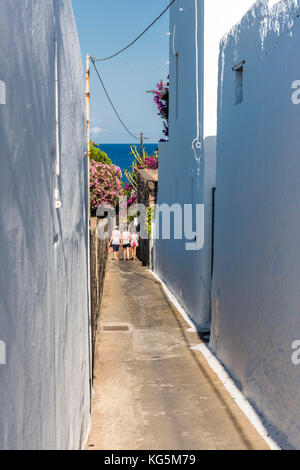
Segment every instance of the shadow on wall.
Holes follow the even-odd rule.
[[[91,305],[92,351],[93,373],[94,370],[97,334],[99,323],[99,319],[104,285],[108,255],[108,240],[102,240],[97,237],[97,228],[98,218],[91,218],[90,233],[90,261],[91,283]]]

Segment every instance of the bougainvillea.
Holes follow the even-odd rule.
[[[165,83],[161,80],[157,85],[157,88],[151,92],[154,94],[154,102],[156,103],[158,110],[158,114],[163,120],[164,130],[163,128],[163,133],[165,137],[169,137],[169,82]],[[164,141],[165,139],[160,140]]]
[[[122,172],[120,168],[114,165],[108,165],[98,162],[90,162],[90,199],[92,215],[95,215],[98,207],[102,204],[107,204],[116,207],[119,201],[119,197],[123,195]]]
[[[125,184],[124,189],[124,191],[130,191],[130,193],[133,189],[133,186],[129,184]]]
[[[150,169],[154,170],[158,169],[158,153],[156,153],[152,156],[146,156],[145,159],[145,167],[146,169]]]

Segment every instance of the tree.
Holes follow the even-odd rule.
[[[107,154],[103,151],[92,141],[90,143],[90,158],[91,162],[107,164],[105,165],[111,165],[112,163]]]

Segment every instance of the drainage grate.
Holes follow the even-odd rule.
[[[103,327],[103,330],[107,332],[122,332],[129,331],[129,327],[126,325],[107,325]]]

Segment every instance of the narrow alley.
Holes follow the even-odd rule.
[[[196,332],[188,332],[189,326],[169,302],[159,282],[138,262],[116,262],[109,260],[97,342],[97,354],[94,375],[93,418],[92,429],[87,446],[88,450],[181,450],[268,449],[267,445],[235,403],[218,378],[208,365],[200,352],[190,349],[202,341]]]
[[[300,450],[300,163],[299,140],[300,118],[300,0],[117,0],[113,2],[94,0],[0,0],[0,261],[0,451],[98,451],[100,465],[202,465],[205,450]]]

